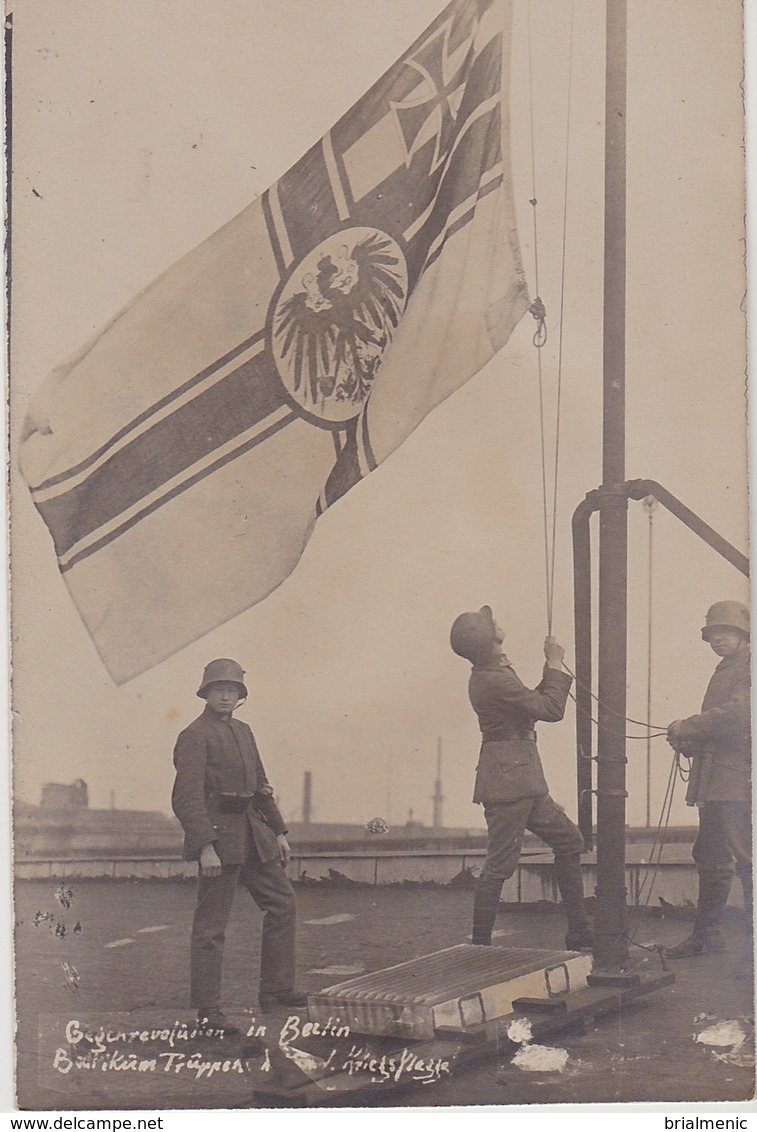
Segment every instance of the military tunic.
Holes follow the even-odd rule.
[[[262,862],[277,860],[279,854],[276,836],[285,832],[285,825],[273,798],[273,790],[268,781],[252,731],[246,723],[232,718],[223,718],[207,706],[202,714],[179,735],[174,752],[176,775],[172,796],[172,806],[185,832],[184,857],[188,860],[198,860],[201,848],[212,842],[223,864],[231,865],[242,864],[246,860],[248,830],[252,835],[259,858]],[[237,812],[228,811],[229,797],[234,794],[243,799],[246,794],[249,799],[247,806]]]
[[[486,860],[482,876],[507,879],[517,868],[525,829],[529,829],[554,849],[556,861],[575,859],[584,846],[578,829],[551,797],[538,752],[534,722],[557,722],[563,718],[571,680],[568,674],[545,665],[542,680],[536,689],[528,689],[520,679],[505,655],[486,664],[473,666],[469,683],[469,698],[479,720],[482,742],[472,801],[483,804],[489,834]],[[565,883],[580,887],[580,877],[571,875]]]
[[[751,802],[751,703],[750,654],[748,649],[741,649],[729,657],[724,657],[717,666],[707,688],[700,713],[680,721],[677,735],[685,753],[693,758],[686,799],[689,805],[701,805],[714,801]]]

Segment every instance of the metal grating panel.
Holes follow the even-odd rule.
[[[463,944],[385,969],[358,976],[325,989],[322,994],[367,1000],[378,998],[384,1001],[407,1001],[408,995],[413,1002],[430,1005],[474,992],[492,978],[498,982],[559,964],[575,956],[574,952],[491,947]]]
[[[511,1010],[513,999],[525,995],[547,999],[586,985],[586,976],[591,968],[591,957],[563,951],[489,947],[464,944],[336,984],[307,999],[311,1020],[324,1022],[338,1019],[358,1033],[388,1034],[416,1038],[432,1037],[435,1029],[441,1027],[463,1030],[480,1022],[500,1017]]]

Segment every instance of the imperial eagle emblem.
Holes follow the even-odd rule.
[[[403,252],[395,240],[374,228],[354,227],[335,234],[314,248],[293,272],[282,291],[273,314],[272,347],[277,369],[289,393],[307,412],[331,422],[346,421],[358,415],[369,395],[386,349],[390,343],[407,301],[407,270]]]

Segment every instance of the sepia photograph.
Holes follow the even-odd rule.
[[[240,0],[6,0],[5,26],[15,1109],[26,1112],[404,1109],[518,1111],[539,1106],[706,1106],[723,1114],[752,1111],[755,1081],[746,275],[745,9],[735,0]]]

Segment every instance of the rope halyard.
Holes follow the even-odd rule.
[[[552,490],[551,513],[548,494],[544,383],[542,351],[548,340],[548,334],[545,305],[540,295],[539,274],[539,238],[537,213],[538,201],[536,185],[533,62],[531,19],[532,15],[530,4],[528,10],[528,48],[532,194],[529,202],[532,207],[534,256],[534,279],[537,296],[528,310],[537,323],[532,342],[537,351],[539,394],[545,567],[547,628],[548,635],[552,636],[556,559],[557,510],[558,506],[564,312],[565,294],[570,127],[573,77],[573,54],[574,4],[571,4],[568,83],[566,121],[565,170],[563,190],[563,222],[561,260],[561,282],[556,396],[554,453],[552,459]]]
[[[554,595],[554,580],[556,564],[556,536],[559,483],[562,386],[566,263],[568,203],[569,163],[571,148],[571,119],[573,76],[573,47],[575,12],[575,2],[571,6],[569,49],[569,64],[566,121],[565,154],[563,196],[563,213],[561,263],[560,309],[558,348],[554,462],[551,561],[552,592],[548,618],[550,626],[552,622],[552,603]]]
[[[680,771],[677,755],[675,755],[672,762],[665,794],[650,854],[650,860],[639,888],[639,903],[630,914],[627,922],[621,931],[617,933],[617,940],[624,938],[627,943],[641,950],[659,955],[663,969],[667,969],[665,961],[663,946],[659,944],[647,945],[640,943],[631,932],[637,927],[642,908],[648,907],[661,862],[662,852],[665,842],[663,835],[669,824],[677,777]],[[648,889],[642,902],[642,895],[648,883]]]
[[[681,775],[679,755],[676,751],[672,761],[665,793],[650,854],[650,858],[639,888],[639,903],[629,917],[626,934],[629,943],[643,950],[659,953],[664,965],[663,951],[659,944],[650,946],[642,944],[631,934],[631,929],[638,924],[642,908],[648,908],[661,863],[663,847],[666,843],[664,835],[669,825],[677,778]],[[641,900],[646,887],[646,897]]]
[[[587,691],[592,699],[600,706],[604,707],[607,711],[621,719],[625,722],[634,724],[649,729],[649,731],[657,733],[650,736],[654,738],[659,736],[667,735],[667,726],[659,725],[654,724],[648,721],[640,721],[628,716],[624,716],[619,712],[603,703],[591,688],[579,681],[575,675],[567,665],[563,662],[562,666],[575,682],[577,686]],[[590,713],[583,713],[588,715],[597,726],[600,726]],[[628,738],[646,738],[646,736],[625,736]]]
[[[528,13],[528,56],[532,194],[530,200],[533,219],[534,279],[537,298],[532,304],[530,311],[538,323],[532,342],[537,349],[537,359],[539,394],[542,489],[543,530],[545,552],[545,584],[547,611],[548,632],[551,636],[551,599],[552,579],[550,575],[550,563],[545,436],[542,349],[547,340],[546,315],[545,305],[539,296],[539,247],[537,211],[538,201],[536,189],[534,105],[532,52],[531,5],[529,2]]]

